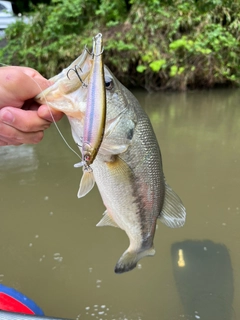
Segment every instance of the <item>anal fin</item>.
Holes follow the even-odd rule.
[[[105,142],[101,144],[101,152],[107,153],[108,154],[115,155],[120,154],[124,152],[128,149],[129,145],[127,144],[116,145],[116,144],[108,142],[109,143]]]
[[[104,213],[104,215],[102,219],[100,220],[96,226],[99,227],[106,226],[119,227],[115,221],[110,217],[107,211],[107,209]]]

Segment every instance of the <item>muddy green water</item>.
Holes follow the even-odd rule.
[[[169,183],[182,199],[187,209],[187,223],[182,229],[169,229],[159,222],[155,238],[156,256],[141,260],[136,270],[120,275],[113,274],[115,263],[128,245],[128,238],[122,230],[110,227],[100,228],[95,227],[104,212],[104,207],[96,187],[83,200],[76,197],[82,170],[72,167],[79,160],[66,146],[53,126],[46,132],[44,140],[36,146],[0,147],[0,213],[0,283],[19,290],[32,299],[43,309],[46,315],[74,319],[141,320],[225,320],[240,319],[240,174],[240,90],[218,90],[183,93],[162,93],[150,94],[140,91],[133,92],[147,111],[154,127],[162,151],[165,175]],[[73,145],[68,122],[65,118],[59,125],[66,139]]]

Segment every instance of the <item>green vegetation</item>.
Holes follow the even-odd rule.
[[[105,50],[104,55],[105,62],[123,84],[143,86],[149,90],[171,89],[178,90],[184,90],[188,88],[211,87],[218,85],[240,85],[240,2],[236,0],[207,0],[203,1],[193,0],[133,0],[129,1],[117,0],[52,0],[50,5],[39,4],[31,14],[32,18],[32,24],[26,24],[19,22],[9,27],[7,34],[8,45],[0,51],[1,61],[7,64],[27,65],[36,69],[49,78],[73,61],[81,52],[85,45],[91,48],[92,36],[99,32],[103,33]]]
[[[25,1],[19,0],[12,0],[13,9],[15,13],[16,14],[25,12],[29,12],[33,6],[39,4],[37,3],[41,3],[50,4],[51,0],[23,0]]]

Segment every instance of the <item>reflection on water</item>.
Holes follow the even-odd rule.
[[[22,145],[17,147],[14,146],[0,147],[0,156],[1,160],[0,165],[0,179],[8,179],[10,175],[13,175],[17,173],[21,173],[21,177],[18,182],[21,185],[27,184],[34,183],[35,177],[35,172],[37,171],[39,162],[34,147],[29,145]]]
[[[37,170],[38,166],[38,161],[34,147],[29,145],[22,145],[17,147],[13,146],[1,147],[0,150],[0,156],[1,160],[0,165],[0,173],[1,175],[6,174],[6,171],[10,172],[14,172],[18,171],[21,172],[25,172]]]
[[[209,240],[197,241],[188,240],[178,243],[172,244],[172,250],[173,270],[177,288],[184,308],[184,316],[190,319],[203,319],[208,320],[217,319],[219,320],[232,319],[232,308],[234,288],[233,287],[233,272],[229,253],[225,245],[215,243]]]
[[[240,151],[240,90],[216,90],[182,93],[164,93],[148,94],[140,90],[135,93],[149,114],[161,148],[165,175],[169,183],[182,199],[187,209],[187,222],[183,228],[172,230],[159,223],[155,238],[156,255],[151,258],[143,259],[137,269],[122,275],[114,274],[113,267],[122,252],[129,243],[124,232],[116,228],[95,228],[105,209],[96,187],[85,197],[78,200],[76,196],[81,176],[81,169],[72,167],[79,160],[65,145],[54,127],[47,130],[43,141],[36,146],[1,147],[0,188],[1,221],[0,226],[0,282],[20,290],[38,303],[46,315],[76,319],[189,320],[193,319],[230,320],[240,318],[240,256],[239,252],[240,238],[239,233],[240,201],[239,195],[240,185],[239,167]],[[72,139],[68,122],[65,118],[60,123],[61,130],[71,144]]]

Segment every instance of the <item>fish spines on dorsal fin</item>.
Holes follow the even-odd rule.
[[[184,225],[186,218],[186,210],[181,200],[178,196],[167,183],[165,180],[165,195],[164,200],[163,207],[159,216],[159,220],[167,226],[172,228],[176,228],[181,227]]]
[[[85,195],[91,191],[94,186],[95,182],[94,176],[92,170],[83,169],[83,175],[81,179],[79,188],[77,196],[78,196],[78,198],[84,197]]]
[[[98,227],[107,226],[118,227],[119,229],[119,227],[115,221],[110,217],[107,211],[108,210],[106,210],[103,215],[103,217],[98,223],[96,226]]]
[[[130,271],[136,267],[137,266],[137,262],[144,257],[148,256],[152,256],[155,254],[155,250],[152,246],[151,248],[139,252],[126,250],[120,258],[117,263],[114,270],[116,272],[115,273],[119,274]]]

